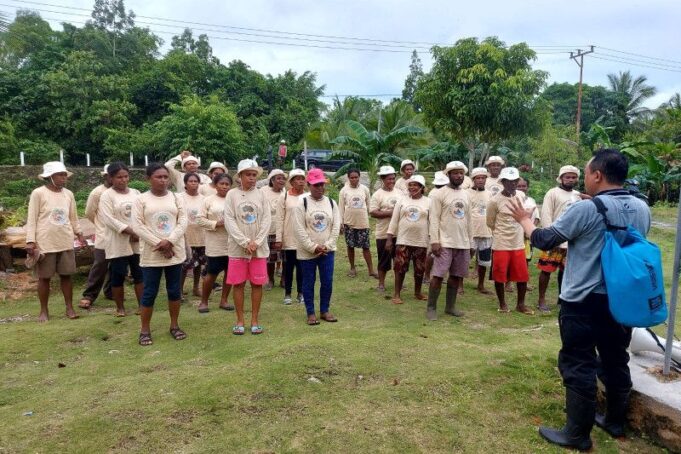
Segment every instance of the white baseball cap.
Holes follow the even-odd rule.
[[[182,168],[189,162],[194,162],[198,164],[200,164],[198,160],[195,156],[188,156],[184,158],[183,158],[181,162]]]
[[[271,180],[274,177],[278,175],[282,175],[286,178],[286,174],[283,170],[279,169],[272,169],[269,173],[267,177],[267,180]]]
[[[449,180],[447,176],[441,171],[436,171],[434,174],[433,185],[438,186],[443,186],[448,184]]]
[[[289,173],[287,181],[291,181],[294,177],[299,176],[305,177],[305,171],[301,169],[295,168],[296,169],[292,169]]]
[[[426,185],[426,182],[424,177],[421,175],[413,175],[413,176],[409,178],[406,182],[408,184],[412,182],[414,182],[418,183],[423,187],[427,186]]]
[[[499,177],[499,180],[508,180],[510,181],[517,180],[521,177],[520,176],[518,169],[514,167],[506,167],[501,170]]]
[[[501,165],[505,165],[505,160],[500,156],[490,156],[485,163],[485,167],[486,166],[491,163],[500,163]]]
[[[207,172],[209,173],[213,170],[217,168],[220,168],[224,170],[224,172],[228,172],[228,168],[223,164],[221,162],[213,161],[209,166]]]
[[[257,177],[260,177],[264,170],[259,166],[255,160],[251,159],[244,159],[239,162],[237,168],[237,175],[246,170],[257,170]]]
[[[452,170],[463,170],[465,175],[466,172],[467,174],[468,169],[463,162],[459,161],[450,161],[446,166],[444,173],[446,176]]]
[[[405,159],[404,161],[403,159],[400,165],[400,172],[406,165],[410,165],[414,166],[414,170],[416,170],[416,165],[413,161],[409,159]]]
[[[48,178],[57,173],[67,172],[67,177],[72,177],[73,173],[67,170],[62,162],[58,161],[51,161],[43,164],[43,170],[42,174],[39,174],[39,177],[44,178]]]
[[[107,164],[103,166],[103,170],[100,173],[100,175],[104,176],[108,175],[108,170],[109,164]]]
[[[392,166],[388,165],[384,165],[386,166],[381,166],[378,172],[377,173],[378,176],[383,176],[392,174],[396,174],[395,170]]]
[[[557,183],[561,183],[561,178],[564,174],[569,173],[575,173],[579,179],[580,175],[580,171],[577,167],[570,165],[565,165],[560,168],[559,175],[556,179]]]
[[[487,176],[488,174],[487,169],[483,167],[475,167],[471,172],[471,178],[475,178],[477,176],[483,175]]]

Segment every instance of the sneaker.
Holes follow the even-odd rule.
[[[302,294],[299,294],[297,298],[297,300],[299,304],[303,304],[305,303],[304,298]]]
[[[292,303],[292,299],[290,295],[286,295],[283,301],[284,306],[285,305],[291,305]]]

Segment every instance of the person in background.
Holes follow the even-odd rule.
[[[186,277],[190,270],[193,270],[193,283],[192,296],[201,297],[200,284],[202,272],[202,266],[206,264],[205,251],[205,242],[204,231],[197,223],[197,216],[202,206],[204,198],[199,192],[200,179],[197,173],[185,173],[183,179],[185,190],[177,195],[183,200],[187,216],[188,222],[187,228],[185,232],[185,243],[188,248],[187,253],[188,257],[183,266],[183,270],[181,282],[181,287],[183,291],[183,295],[186,294],[184,287]]]
[[[456,309],[456,300],[459,287],[463,284],[463,279],[467,273],[473,241],[469,196],[467,191],[460,188],[468,168],[460,161],[454,161],[447,164],[444,173],[449,177],[449,184],[437,190],[431,197],[431,207],[429,217],[429,226],[431,249],[434,256],[434,261],[431,275],[426,317],[431,321],[437,320],[437,314],[436,307],[444,277],[448,274],[445,313],[452,316],[461,317],[464,313]]]
[[[310,194],[302,199],[301,203],[294,209],[294,231],[298,247],[298,257],[303,275],[303,289],[308,325],[319,325],[315,312],[314,299],[314,290],[316,279],[317,269],[319,270],[320,286],[320,319],[329,322],[338,322],[337,318],[329,311],[332,293],[335,249],[340,229],[340,216],[338,208],[330,198],[324,195],[326,183],[326,178],[322,170],[315,168],[308,172],[307,178]]]
[[[503,186],[499,180],[500,173],[505,164],[505,162],[503,158],[499,156],[491,156],[486,160],[485,166],[488,171],[488,177],[486,183],[486,190],[489,191],[489,197],[491,198],[495,196],[503,190]]]
[[[401,176],[395,183],[395,189],[399,191],[403,196],[409,196],[409,190],[408,192],[407,182],[416,171],[416,165],[412,160],[406,159],[401,161],[400,168],[400,172]]]
[[[381,166],[378,172],[382,185],[371,197],[369,214],[376,219],[376,231],[375,231],[378,262],[378,282],[377,291],[383,293],[385,290],[385,280],[387,272],[392,268],[392,260],[394,256],[394,250],[388,251],[385,247],[387,239],[387,231],[395,205],[402,195],[401,191],[395,190],[395,184],[396,172],[392,166]]]
[[[143,277],[140,265],[139,244],[139,238],[134,232],[132,225],[132,211],[135,200],[140,195],[139,191],[128,187],[129,179],[129,169],[123,162],[114,162],[108,166],[108,174],[110,178],[111,187],[102,193],[99,205],[100,217],[105,230],[105,255],[110,264],[111,274],[111,292],[116,305],[115,316],[120,317],[126,316],[124,288],[125,280],[129,271],[133,279],[134,285],[134,291],[137,301],[137,313],[140,313],[140,306],[143,290]]]
[[[544,197],[541,213],[541,222],[542,228],[548,228],[572,205],[581,199],[579,191],[574,189],[579,180],[580,172],[577,167],[570,165],[562,166],[556,180],[560,185],[549,190]],[[550,250],[541,252],[536,266],[540,271],[538,282],[539,291],[538,302],[538,309],[543,312],[550,312],[550,308],[546,303],[546,294],[552,273],[558,270],[558,290],[560,294],[567,251],[567,241]]]
[[[286,191],[280,196],[277,210],[276,223],[276,246],[283,251],[283,276],[285,293],[283,304],[289,306],[292,302],[293,274],[295,270],[296,278],[297,301],[302,304],[304,301],[302,290],[302,272],[300,268],[300,264],[297,258],[297,250],[298,246],[294,232],[294,224],[293,215],[295,207],[299,205],[301,197],[304,195],[305,184],[305,172],[300,169],[294,169],[289,173],[288,180],[291,189]]]
[[[229,244],[230,238],[224,224],[224,213],[226,197],[232,185],[232,178],[226,173],[216,173],[213,179],[213,183],[216,189],[216,194],[207,197],[203,200],[201,208],[196,219],[197,224],[205,231],[206,274],[203,281],[201,296],[201,302],[198,308],[199,313],[209,312],[208,301],[218,275],[223,271],[226,279],[229,262]],[[220,309],[234,311],[234,306],[228,303],[228,297],[232,286],[224,282],[221,294]]]
[[[487,272],[491,265],[492,259],[492,232],[488,226],[486,220],[487,207],[489,200],[489,191],[486,190],[485,185],[487,178],[487,170],[483,167],[473,168],[471,172],[473,187],[468,190],[471,209],[471,218],[474,244],[471,254],[476,256],[476,263],[477,291],[483,294],[490,294],[491,292],[485,288],[484,283]]]
[[[493,237],[492,246],[493,253],[492,264],[492,275],[499,304],[499,312],[508,313],[510,311],[505,301],[505,285],[507,281],[516,282],[517,293],[518,291],[516,310],[521,313],[529,315],[534,313],[525,304],[525,298],[529,276],[525,256],[524,237],[522,229],[513,218],[511,208],[511,202],[515,200],[522,204],[525,196],[517,193],[517,184],[520,177],[518,170],[513,167],[506,167],[501,171],[499,179],[504,189],[495,196],[491,197],[488,203],[486,217],[487,226],[491,229]]]
[[[530,183],[529,179],[521,177],[518,182],[517,189],[526,195],[525,201],[523,203],[524,208],[530,212],[531,212],[531,219],[536,226],[539,226],[540,222],[540,216],[538,207],[534,198],[533,198],[528,195]],[[533,250],[529,238],[525,236],[525,254],[528,267],[533,257]],[[528,283],[528,291],[532,291],[533,287]],[[506,291],[508,292],[508,287],[509,283],[508,282]]]
[[[413,175],[407,182],[409,196],[401,198],[395,206],[388,230],[386,249],[391,250],[395,246],[395,262],[394,266],[395,282],[392,304],[402,304],[401,292],[406,274],[409,269],[409,262],[412,261],[414,266],[415,298],[421,301],[428,300],[422,292],[422,283],[429,241],[429,228],[428,219],[431,202],[429,198],[424,196],[425,186],[425,178],[420,175]],[[396,236],[396,245],[393,245],[393,240]]]
[[[93,255],[93,263],[88,274],[87,283],[78,306],[83,309],[89,309],[98,296],[103,287],[105,295],[111,296],[111,289],[109,267],[109,263],[105,256],[105,228],[102,222],[99,212],[99,204],[101,195],[111,186],[110,178],[107,169],[109,164],[105,165],[101,174],[103,178],[103,183],[92,190],[89,195],[86,203],[85,216],[95,227],[95,237]]]
[[[540,426],[539,434],[552,444],[587,451],[593,446],[590,435],[594,422],[614,437],[624,437],[628,402],[632,386],[627,349],[631,340],[631,328],[618,323],[613,317],[609,309],[607,289],[604,283],[600,253],[604,246],[604,221],[593,202],[580,201],[564,212],[550,227],[537,229],[522,205],[516,202],[513,207],[513,216],[530,238],[533,246],[542,250],[549,250],[567,241],[568,247],[565,276],[560,295],[559,329],[562,344],[558,357],[558,366],[565,389],[565,411],[567,419],[564,428],[556,429]],[[607,209],[607,219],[612,225],[623,226],[630,225],[645,237],[651,226],[651,214],[648,205],[623,187],[629,168],[627,158],[616,149],[602,149],[597,151],[585,167],[585,188],[589,196],[598,196]],[[605,386],[606,396],[606,414],[596,414],[597,376]]]
[[[26,228],[26,252],[28,257],[35,261],[34,273],[38,281],[37,287],[40,304],[40,312],[37,322],[46,322],[49,318],[48,304],[50,291],[50,280],[57,273],[60,278],[60,284],[66,308],[66,316],[70,319],[79,318],[73,307],[73,286],[71,277],[76,271],[74,244],[74,236],[82,247],[86,245],[78,221],[75,198],[72,192],[64,187],[72,173],[67,171],[63,163],[54,161],[43,164],[43,171],[39,176],[46,184],[32,191],[29,201]]]
[[[374,270],[370,251],[369,226],[368,212],[370,201],[370,193],[368,188],[360,182],[360,171],[356,169],[351,169],[346,173],[348,180],[339,193],[339,210],[341,218],[341,233],[344,233],[347,247],[347,253],[350,265],[349,277],[356,277],[357,273],[355,266],[355,248],[361,248],[363,256],[368,268],[369,277],[378,277]]]
[[[207,174],[211,181],[207,184],[202,184],[199,188],[199,192],[202,196],[207,197],[216,194],[216,189],[215,185],[213,181],[215,176],[222,173],[227,173],[228,171],[227,167],[223,164],[219,162],[211,162],[208,169]]]
[[[245,331],[244,324],[244,289],[246,281],[251,281],[251,334],[257,335],[263,333],[263,328],[259,323],[258,317],[262,298],[262,286],[268,282],[267,267],[267,258],[270,254],[267,240],[271,222],[271,208],[263,193],[256,188],[257,179],[263,171],[254,160],[246,159],[239,162],[237,172],[242,187],[229,190],[226,198],[224,223],[230,237],[228,248],[228,269],[226,283],[233,286],[233,296],[236,309],[237,321],[231,330],[234,335],[243,335]]]
[[[165,163],[165,166],[169,173],[171,182],[178,194],[184,192],[184,173],[195,173],[199,175],[201,185],[207,185],[211,183],[210,179],[207,175],[199,173],[199,162],[197,158],[193,156],[190,151],[184,150],[177,156],[172,158]],[[178,171],[176,167],[178,163],[181,163],[181,167],[183,171]]]
[[[270,254],[267,261],[268,282],[265,287],[265,290],[270,290],[274,287],[275,279],[275,272],[276,264],[282,260],[281,246],[277,244],[276,235],[277,208],[280,197],[285,193],[286,177],[285,172],[280,169],[272,169],[268,175],[268,185],[260,188],[260,190],[263,194],[268,202],[272,221],[268,235],[268,243]]]
[[[433,195],[437,190],[444,186],[448,184],[448,179],[441,170],[434,173],[434,178],[432,183],[433,187],[429,192],[429,197]],[[430,281],[430,275],[432,268],[434,257],[430,249],[430,245],[429,243],[427,254],[425,271],[423,280],[423,284],[428,285]]]
[[[140,264],[143,276],[143,292],[140,304],[141,326],[138,342],[140,346],[148,346],[153,344],[150,326],[154,305],[159,289],[161,277],[165,274],[165,279],[170,319],[170,335],[176,340],[183,340],[188,336],[178,325],[182,292],[181,285],[182,265],[186,258],[185,240],[184,236],[188,222],[185,208],[182,199],[176,194],[169,191],[170,178],[168,170],[161,163],[152,163],[145,167],[150,189],[137,197],[133,205],[133,231],[140,239]]]

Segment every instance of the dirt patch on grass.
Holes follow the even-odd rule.
[[[8,273],[0,272],[0,302],[18,300],[25,297],[29,293],[35,293],[36,289],[36,280],[30,272],[20,273]]]

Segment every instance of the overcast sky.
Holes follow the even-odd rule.
[[[561,52],[539,54],[534,66],[550,73],[550,82],[578,82],[578,66],[567,57],[569,49],[595,44],[597,52],[585,58],[584,83],[607,85],[607,74],[630,69],[634,75],[646,75],[650,84],[657,87],[658,95],[647,104],[655,107],[681,89],[681,3],[677,0],[615,1],[611,0],[527,1],[482,0],[465,2],[447,1],[360,1],[264,0],[234,1],[126,0],[126,8],[136,11],[138,25],[147,26],[164,39],[167,47],[173,34],[179,34],[185,26],[193,28],[196,35],[206,32],[217,57],[225,64],[238,58],[260,72],[277,74],[289,69],[301,73],[307,70],[315,72],[327,95],[349,95],[400,94],[408,71],[411,49],[417,47],[426,72],[430,66],[429,43],[451,44],[462,38],[496,36],[508,44],[525,41],[538,52]],[[83,23],[94,0],[35,0],[38,4],[12,0],[4,0],[5,4],[36,9],[58,29],[58,20]],[[400,52],[343,50],[300,46],[347,47]],[[293,43],[297,46],[244,42],[243,40]],[[15,8],[0,6],[12,18]],[[181,24],[187,21],[214,25]],[[77,15],[57,14],[57,10]],[[171,19],[179,22],[165,22],[160,19]],[[377,47],[378,43],[394,47]],[[356,38],[385,41],[363,41]]]

